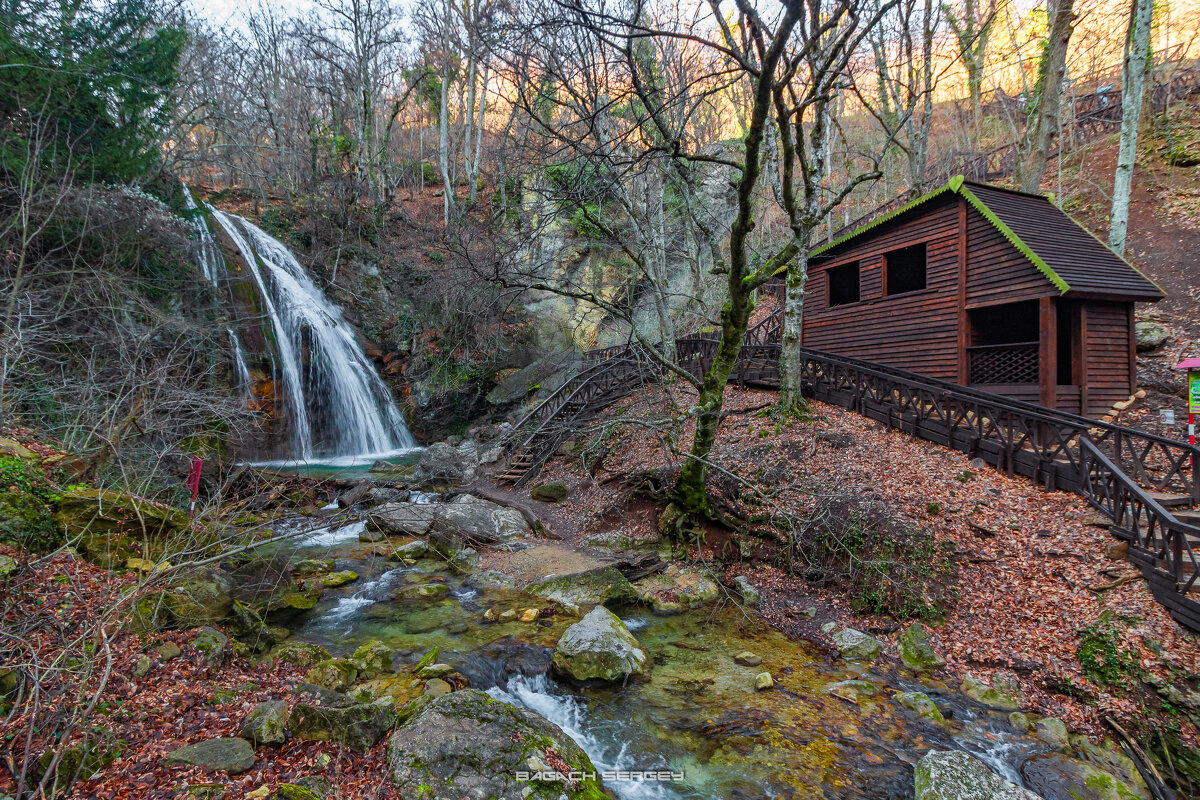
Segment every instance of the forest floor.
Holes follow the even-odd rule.
[[[1133,677],[1146,675],[1171,681],[1200,672],[1200,640],[1180,627],[1153,598],[1134,566],[1123,560],[1105,521],[1073,494],[1040,491],[1031,481],[970,463],[970,458],[833,406],[813,403],[813,422],[778,420],[771,415],[772,393],[729,388],[726,398],[726,417],[712,457],[717,492],[740,497],[741,508],[792,520],[803,536],[805,519],[830,500],[867,500],[886,509],[900,528],[931,535],[941,552],[951,552],[952,575],[916,589],[937,597],[941,609],[929,615],[934,646],[945,656],[948,674],[985,676],[1000,669],[1018,681],[1029,705],[1041,714],[1062,718],[1074,731],[1103,734],[1105,718],[1153,720],[1161,707],[1153,691]],[[691,426],[670,421],[695,401],[690,386],[650,389],[611,408],[591,430],[590,459],[555,457],[538,480],[562,479],[570,489],[569,499],[553,508],[553,531],[571,544],[594,532],[617,530],[636,538],[657,538],[658,507],[631,488],[630,478],[655,468],[677,469],[682,460],[673,448],[690,444]],[[783,632],[834,649],[820,626],[831,620],[885,637],[901,626],[893,616],[866,614],[853,586],[818,588],[804,577],[810,565],[795,557],[789,564],[778,527],[764,526],[764,538],[712,530],[695,558],[723,566],[725,581],[744,574],[763,594],[757,611]],[[1080,662],[1080,647],[1099,630],[1130,670],[1126,676],[1088,674]],[[1163,715],[1164,724],[1178,726],[1184,739],[1196,743],[1196,728],[1180,713]],[[897,562],[924,552],[905,553],[903,540],[892,555]]]

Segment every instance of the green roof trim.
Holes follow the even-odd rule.
[[[1025,243],[985,204],[967,188],[963,187],[959,193],[978,211],[1015,247],[1041,272],[1057,287],[1062,295],[1069,291],[1070,287],[1056,272]]]
[[[965,178],[961,174],[953,177],[946,184],[878,217],[848,233],[810,251],[809,256],[815,256],[832,249],[929,201],[945,193],[959,194],[979,212],[1059,290],[1061,295],[1071,290],[1066,281],[1060,276],[1004,223],[992,210],[965,186]]]

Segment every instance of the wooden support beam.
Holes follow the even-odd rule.
[[[1129,301],[1128,306],[1129,359],[1129,391],[1130,395],[1134,394],[1137,390],[1137,350],[1135,314],[1135,304]]]
[[[960,196],[958,212],[958,347],[957,360],[958,384],[967,385],[969,380],[968,346],[970,345],[970,328],[968,311],[966,307],[968,268],[967,227],[968,216],[966,199]]]
[[[1041,297],[1039,301],[1039,325],[1040,329],[1039,370],[1040,404],[1048,408],[1057,408],[1057,335],[1056,302],[1054,297]]]

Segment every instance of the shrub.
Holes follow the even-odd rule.
[[[1099,685],[1106,686],[1133,685],[1130,681],[1137,678],[1140,672],[1137,653],[1121,647],[1122,619],[1109,610],[1103,611],[1096,622],[1079,630],[1080,642],[1076,650],[1076,656],[1085,675]]]
[[[846,594],[859,613],[894,616],[899,619],[920,618],[937,620],[957,598],[953,547],[938,542],[930,530],[907,520],[885,503],[874,498],[833,496],[821,500],[793,540],[793,565],[797,560],[808,565],[807,576]]]

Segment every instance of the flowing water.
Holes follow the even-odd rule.
[[[246,219],[206,205],[206,210],[234,244],[255,284],[270,330],[276,365],[282,379],[282,396],[290,437],[287,457],[273,465],[318,461],[336,465],[364,463],[413,450],[414,442],[390,391],[358,344],[354,331],[285,246]],[[198,233],[197,262],[203,274],[215,287],[227,273],[221,253],[203,218],[196,222]],[[248,390],[251,376],[237,334],[230,329],[229,336],[238,378]],[[190,208],[198,208],[188,191],[184,193]]]
[[[238,379],[238,389],[244,395],[250,395],[252,387],[252,380],[241,343],[234,330],[230,327],[227,331],[230,341],[231,350],[233,355],[235,368]]]
[[[368,639],[381,639],[414,661],[433,646],[441,648],[440,660],[454,666],[471,684],[497,698],[533,710],[558,725],[586,751],[599,770],[669,771],[683,779],[660,782],[629,780],[605,782],[623,800],[759,800],[763,798],[899,798],[912,796],[912,765],[930,748],[968,750],[1011,780],[1019,780],[1016,767],[1040,744],[1013,731],[1004,714],[978,709],[941,681],[926,679],[923,686],[889,668],[830,661],[807,643],[791,640],[733,608],[697,610],[666,618],[638,608],[625,611],[624,620],[649,654],[648,676],[620,687],[581,690],[559,682],[548,670],[552,647],[573,618],[554,616],[531,623],[484,623],[486,609],[518,609],[541,603],[517,592],[476,588],[428,560],[401,567],[378,558],[357,541],[358,525],[323,531],[298,544],[298,556],[337,557],[338,565],[360,573],[360,582],[329,592],[292,636],[343,656]],[[896,691],[928,692],[953,719],[944,726],[922,719],[891,699]],[[828,694],[829,684],[848,679],[868,679],[879,691],[852,704]],[[428,582],[446,583],[451,591],[442,599],[418,599],[412,589]],[[768,669],[777,681],[772,692],[753,691],[754,674]],[[738,666],[732,656],[747,649],[764,658],[760,667]]]

